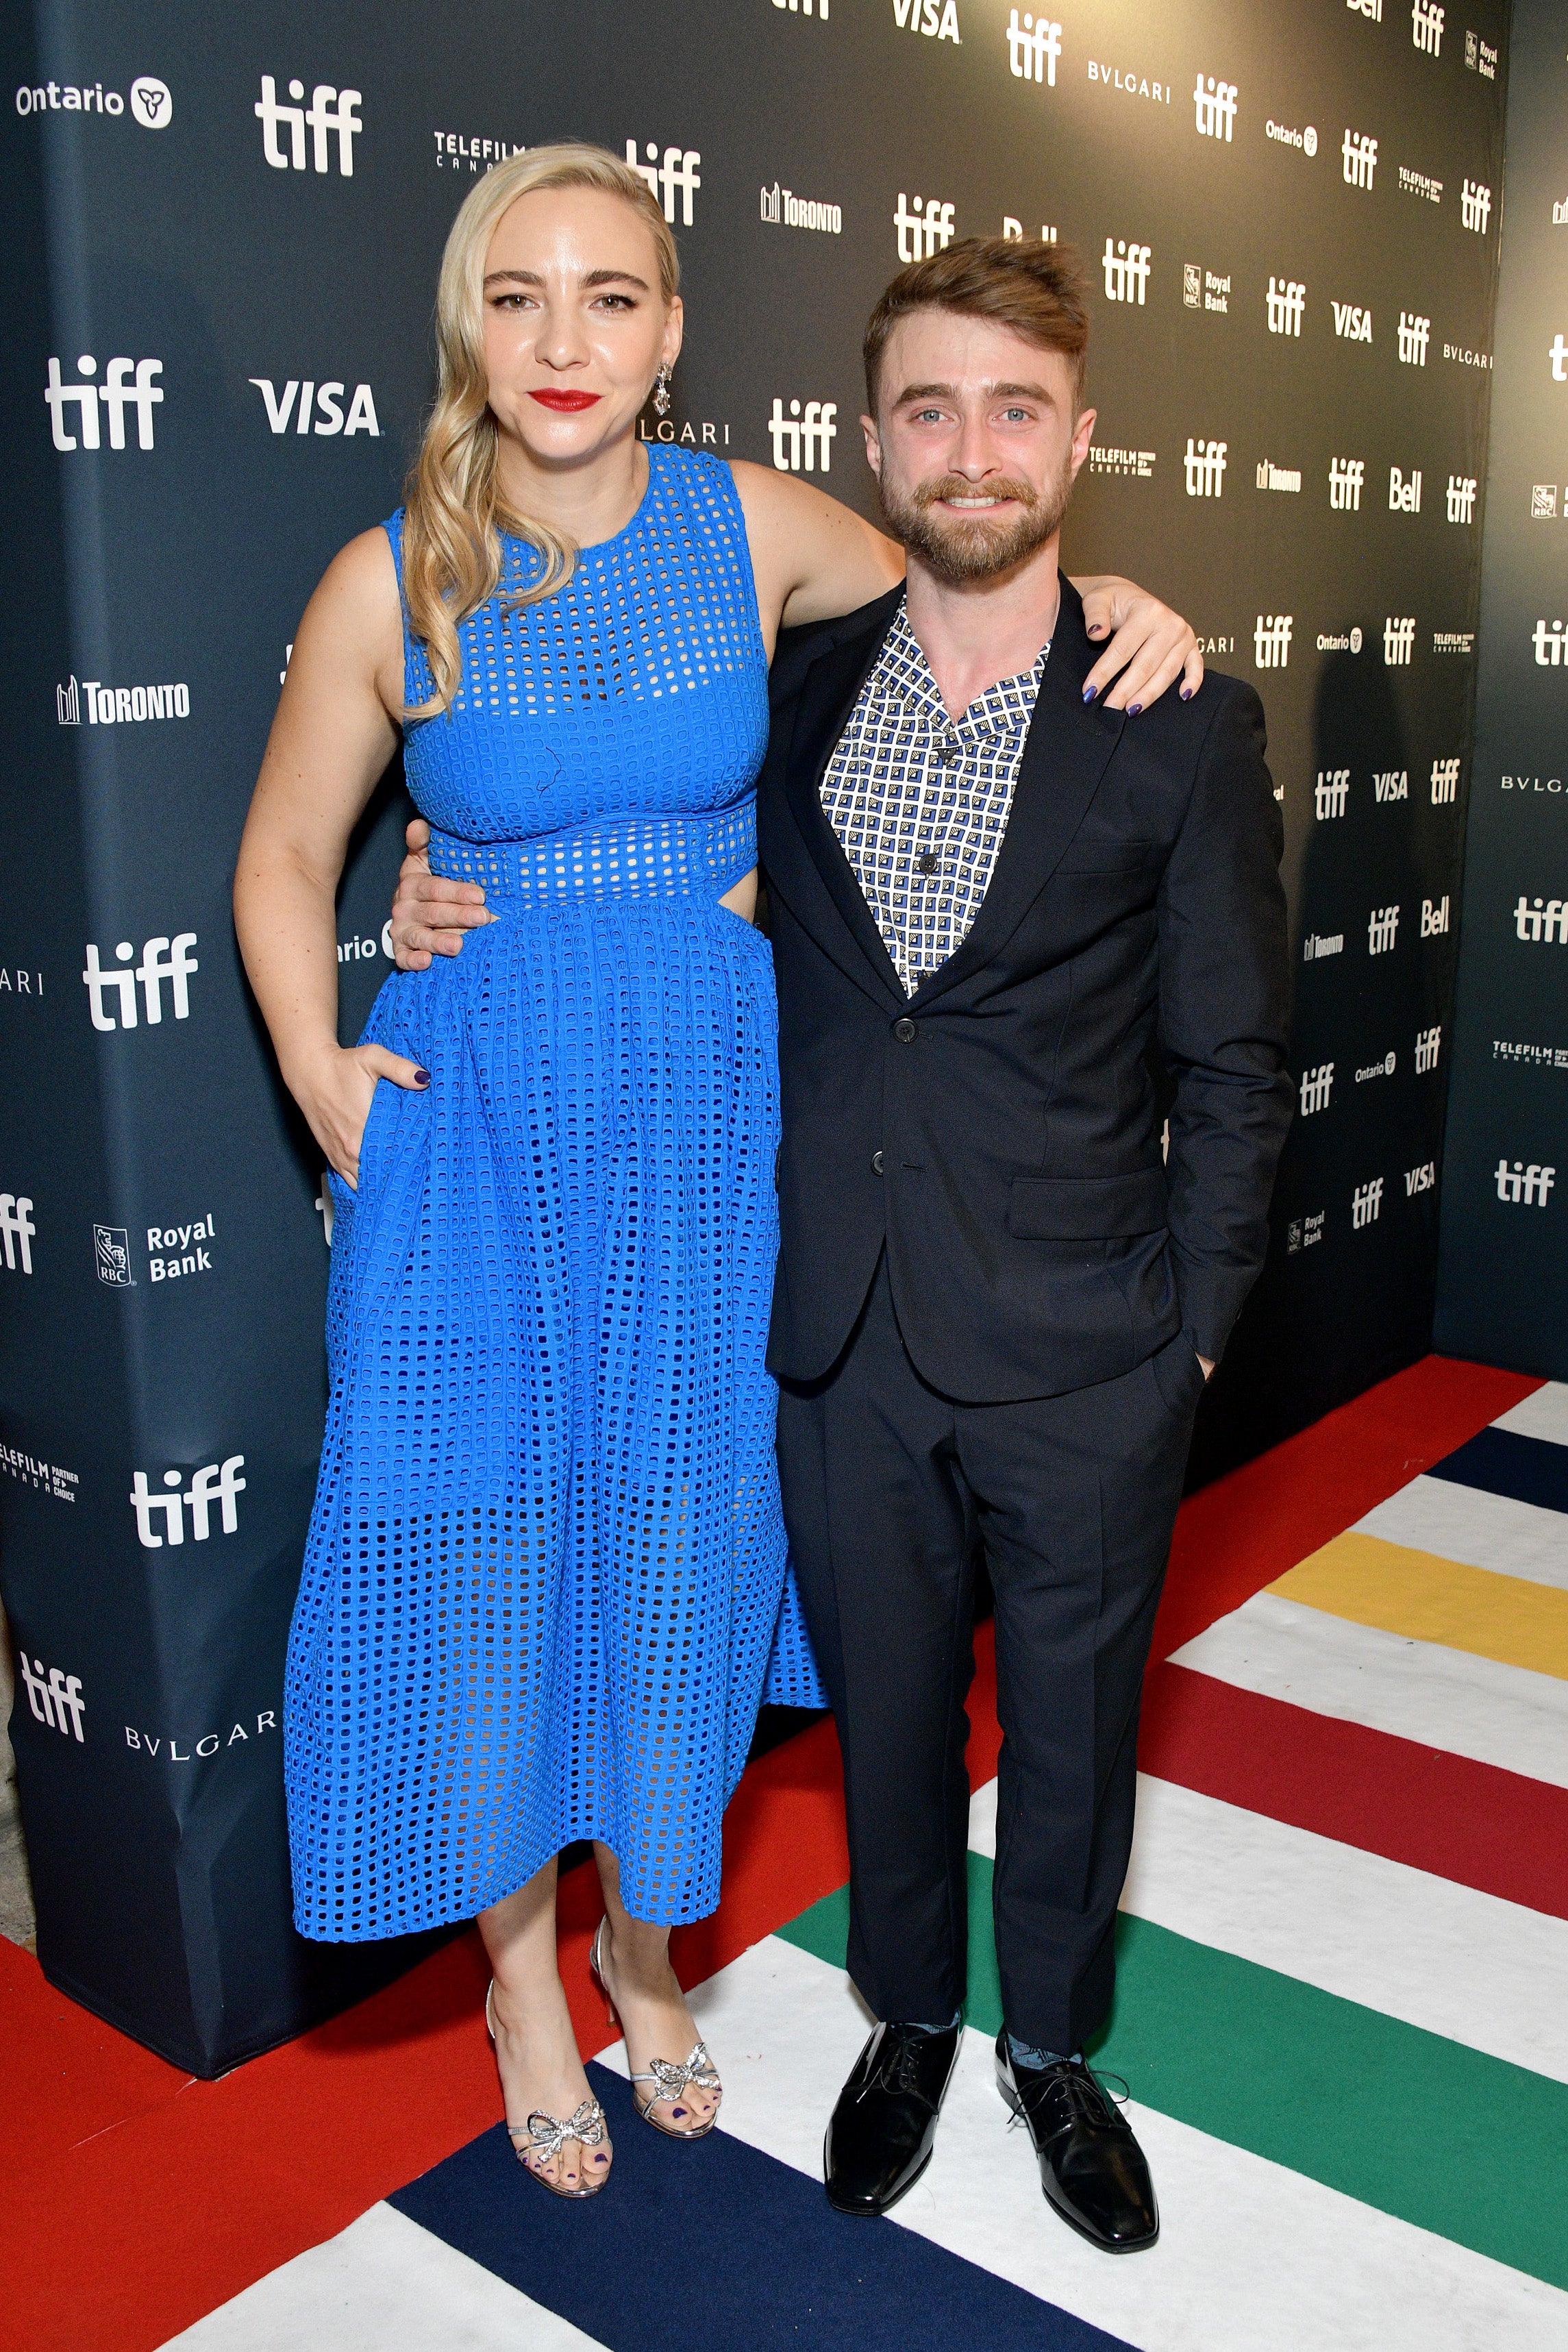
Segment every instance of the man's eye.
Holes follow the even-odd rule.
[[[1019,407],[1011,407],[1003,412],[1004,415],[1008,421],[1025,422],[1029,421],[1029,411]]]

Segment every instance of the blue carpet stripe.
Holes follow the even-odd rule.
[[[889,2221],[852,2221],[831,2210],[819,2183],[721,2130],[684,2148],[661,2139],[634,2116],[628,2084],[595,2063],[587,2070],[615,2140],[613,2177],[601,2194],[582,2203],[555,2199],[524,2177],[503,2127],[496,2126],[390,2199],[399,2211],[614,2352],[867,2352],[867,2347],[897,2345],[900,2352],[948,2352],[967,2341],[994,2352],[1132,2352],[1124,2342]],[[1040,2230],[1061,2227],[1041,2203]]]
[[[1490,1426],[1433,1466],[1427,1475],[1568,1515],[1568,1446]]]

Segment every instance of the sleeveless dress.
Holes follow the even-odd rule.
[[[618,1853],[627,1907],[653,1922],[689,1922],[717,1904],[722,1812],[745,1762],[760,1696],[824,1705],[787,1559],[774,1454],[776,1393],[763,1361],[776,1249],[777,1026],[768,942],[717,901],[755,863],[755,785],[768,729],[766,666],[743,517],[727,465],[653,444],[644,501],[617,538],[582,551],[573,580],[543,602],[508,612],[503,596],[538,575],[537,552],[507,538],[500,593],[462,625],[463,679],[450,713],[407,727],[407,784],[431,827],[434,870],[482,882],[498,920],[466,936],[459,957],[387,980],[363,1033],[429,1069],[428,1091],[376,1086],[354,1192],[337,1177],[328,1329],[330,1404],[285,1685],[286,1772],[298,1927],[318,1940],[367,1940],[467,1917],[513,1891],[570,1841],[597,1836]],[[404,634],[409,704],[432,692],[423,650]],[[387,524],[401,578],[401,513]]]

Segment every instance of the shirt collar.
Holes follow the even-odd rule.
[[[911,718],[921,718],[939,731],[967,739],[984,734],[1014,732],[1030,725],[1051,647],[1049,639],[1028,670],[998,681],[975,698],[956,721],[951,719],[924,651],[908,623],[906,604],[901,602],[877,662],[876,691],[904,703]]]

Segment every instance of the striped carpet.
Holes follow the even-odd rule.
[[[614,2191],[582,2208],[549,2200],[523,2180],[497,2126],[169,2340],[193,2352],[253,2352],[306,2343],[320,2352],[725,2347],[949,2347],[960,2329],[995,2347],[1134,2346],[1155,2352],[1492,2352],[1568,2347],[1568,1386],[1547,1384],[1481,1429],[1210,1622],[1176,1574],[1162,1622],[1180,1642],[1149,1676],[1136,1845],[1120,1919],[1118,2004],[1095,2063],[1124,2078],[1162,2200],[1163,2238],[1151,2253],[1113,2263],[1079,2242],[1045,2211],[1027,2140],[1008,2129],[990,2069],[1000,2004],[989,1928],[997,1733],[984,1661],[972,1707],[971,1986],[964,2042],[931,2170],[887,2222],[849,2223],[831,2215],[818,2188],[823,2121],[868,2027],[843,1970],[848,1898],[838,1885],[714,1970],[692,2001],[727,2080],[722,2131],[678,2150],[632,2122],[619,2043],[594,2068],[617,2139]],[[818,1785],[791,1815],[804,1848],[838,1852]]]

